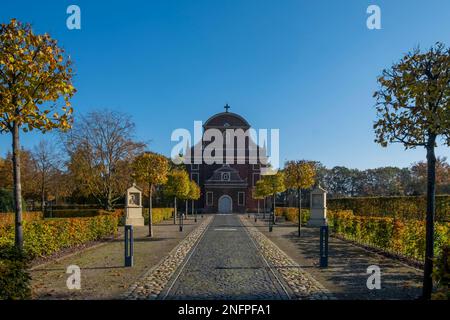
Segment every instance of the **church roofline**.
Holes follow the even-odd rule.
[[[251,127],[249,123],[243,117],[238,114],[231,112],[222,112],[212,116],[205,122],[203,126],[204,128],[209,126],[208,123],[215,118],[225,115],[230,115],[237,118],[242,121],[245,125],[246,126],[250,128]],[[212,126],[215,127],[217,126]]]

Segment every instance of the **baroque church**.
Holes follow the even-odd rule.
[[[267,159],[265,148],[258,146],[251,136],[247,135],[239,143],[238,138],[233,136],[234,141],[232,149],[226,143],[230,129],[246,131],[252,127],[240,114],[229,112],[230,107],[226,104],[225,111],[211,116],[203,125],[203,139],[195,146],[190,149],[193,155],[196,148],[201,151],[202,159],[195,161],[194,157],[190,164],[186,164],[191,179],[197,182],[201,189],[201,196],[195,205],[201,213],[229,213],[234,212],[238,213],[253,212],[257,210],[257,200],[253,199],[253,188],[261,176],[261,171],[266,167]],[[204,154],[205,149],[210,142],[204,135],[210,129],[218,129],[224,137],[223,158],[222,163],[207,164]],[[233,161],[230,160],[232,155]]]

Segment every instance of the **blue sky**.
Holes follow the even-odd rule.
[[[69,1],[1,1],[0,22],[6,22],[13,17],[32,23],[37,33],[49,32],[65,48],[75,62],[76,77],[74,82],[78,91],[72,102],[77,114],[100,108],[108,108],[132,114],[136,127],[136,138],[150,143],[150,149],[169,155],[174,143],[169,140],[173,129],[181,128],[193,129],[193,120],[207,120],[212,114],[223,111],[224,103],[229,103],[232,111],[243,115],[254,128],[280,128],[280,161],[302,158],[322,161],[327,166],[343,165],[362,169],[387,165],[406,166],[413,162],[425,159],[425,151],[421,149],[406,151],[399,145],[382,148],[373,142],[372,124],[375,119],[373,92],[377,87],[376,78],[382,70],[400,59],[402,54],[418,45],[427,48],[438,40],[450,45],[450,0],[417,1],[413,0],[378,1],[348,0],[344,1],[252,0]],[[67,30],[66,25],[66,9],[72,3],[81,7],[82,30]],[[382,30],[370,30],[366,28],[367,8],[371,4],[380,5],[382,15]],[[21,135],[24,147],[31,147],[43,137],[40,133]],[[10,149],[10,135],[0,135],[0,156]],[[440,146],[437,155],[450,157],[449,147]]]

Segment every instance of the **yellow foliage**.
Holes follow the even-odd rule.
[[[296,189],[307,189],[313,186],[315,182],[315,175],[316,175],[314,167],[312,163],[304,161],[290,161],[286,163],[284,171],[285,175],[285,183],[287,188]]]
[[[193,200],[198,200],[200,197],[201,193],[200,188],[197,183],[193,180],[190,181],[189,190],[188,199]]]
[[[255,186],[253,190],[253,198],[256,199],[263,199],[269,195],[270,195],[270,191],[267,186],[267,185],[263,179],[261,179],[257,181]]]
[[[147,152],[137,156],[132,165],[133,169],[133,177],[139,182],[148,184],[152,186],[164,184],[167,182],[167,177],[169,169],[169,162],[167,158],[161,155],[154,153]]]
[[[179,169],[175,169],[170,172],[168,176],[168,180],[165,186],[164,191],[167,195],[176,197],[177,198],[184,199],[188,197],[189,191],[189,181],[188,173],[184,170]]]
[[[11,132],[14,126],[21,127],[24,132],[37,129],[44,132],[56,128],[65,130],[70,128],[72,121],[72,108],[68,108],[60,114],[54,111],[53,104],[57,104],[60,99],[64,100],[66,106],[70,106],[70,99],[75,92],[72,82],[73,71],[70,69],[71,63],[70,59],[63,60],[57,57],[62,57],[64,50],[58,47],[56,41],[46,34],[42,35],[34,34],[29,24],[23,24],[13,19],[7,24],[1,24],[0,29],[0,86],[0,132]],[[42,106],[46,102],[52,102],[52,105]],[[53,116],[48,116],[53,109]]]
[[[284,184],[285,177],[283,172],[280,171],[275,174],[265,175],[263,175],[261,180],[263,184],[263,188],[264,192],[267,192],[266,196],[269,195],[273,195],[277,193],[282,192],[286,190],[285,183]]]

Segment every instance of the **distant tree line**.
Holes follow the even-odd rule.
[[[325,167],[321,162],[301,160],[301,162],[311,163],[315,169],[315,184],[320,186],[327,190],[329,198],[359,197],[382,196],[414,196],[426,194],[427,168],[426,162],[422,161],[413,163],[408,167],[402,168],[390,166],[363,170],[338,166],[331,168]],[[450,165],[446,157],[438,157],[436,163],[436,186],[437,194],[450,194]],[[298,190],[295,188],[289,188],[284,192],[280,193],[277,197],[277,201],[280,205],[297,207],[298,201]],[[302,197],[304,205],[309,206],[309,199],[310,189],[301,189]]]
[[[133,140],[134,124],[127,115],[105,110],[92,112],[78,120],[72,130],[61,139],[57,135],[51,140],[42,140],[34,147],[30,149],[21,148],[22,190],[24,198],[29,204],[36,203],[35,209],[40,209],[44,203],[63,204],[95,204],[106,209],[122,204],[124,190],[132,183],[131,164],[136,156],[143,151],[145,144]],[[311,161],[315,168],[315,182],[327,190],[329,198],[372,196],[401,196],[424,195],[426,191],[427,167],[425,161],[417,162],[406,168],[384,167],[362,170],[338,166],[327,168],[319,161]],[[12,170],[12,154],[8,153],[5,158],[0,158],[0,210],[9,211],[13,210],[11,200],[13,183]],[[436,188],[438,194],[450,194],[450,165],[446,157],[436,159]],[[277,196],[277,201],[284,205],[297,206],[298,190],[288,189]],[[155,206],[171,206],[172,199],[164,194],[160,188],[155,188]],[[309,205],[309,189],[302,190],[304,204]],[[96,132],[103,132],[103,136],[97,136]],[[101,115],[104,121],[97,121]]]
[[[137,170],[136,161],[152,153],[145,152],[146,143],[138,141],[134,138],[135,125],[130,116],[124,113],[105,109],[94,111],[76,118],[72,128],[66,132],[50,136],[29,149],[21,148],[20,155],[22,178],[22,193],[24,202],[23,206],[28,210],[48,210],[50,205],[59,207],[69,205],[90,205],[108,210],[123,206],[125,190],[134,182],[138,183],[148,196],[152,189],[153,205],[160,207],[169,207],[173,205],[174,198],[165,191],[159,180],[150,175],[151,170]],[[13,166],[12,153],[8,152],[4,158],[0,157],[0,211],[14,211],[13,194]],[[143,206],[148,207],[149,197],[144,197]],[[160,162],[164,159],[170,162],[168,158],[159,155]],[[158,174],[161,169],[158,164],[154,169]],[[141,179],[147,175],[149,179]]]
[[[22,195],[28,204],[36,203],[40,206],[35,209],[44,209],[46,203],[61,204],[65,203],[90,204],[95,204],[105,209],[110,209],[123,200],[124,191],[133,181],[131,169],[131,164],[137,155],[143,152],[145,144],[133,139],[134,129],[134,124],[128,115],[108,110],[101,110],[91,112],[76,119],[72,129],[68,132],[51,136],[51,140],[42,140],[33,148],[29,149],[21,148]],[[12,203],[7,199],[8,195],[12,196],[13,183],[12,168],[13,164],[11,151],[4,158],[0,158],[0,188],[2,197],[0,203]]]
[[[350,197],[373,196],[407,196],[424,195],[426,192],[427,170],[427,164],[423,160],[412,164],[408,168],[388,167],[383,167],[365,170],[353,169],[342,166],[337,166],[329,169],[318,162],[316,164],[316,179],[329,193],[330,197]],[[450,194],[450,166],[445,157],[436,159],[436,189],[438,194]]]
[[[426,162],[421,161],[411,164],[411,167],[401,168],[389,166],[363,170],[349,168],[342,166],[336,166],[330,169],[327,168],[320,163],[316,162],[316,181],[320,183],[329,193],[331,197],[383,196],[401,196],[424,195],[426,192],[427,170],[427,166]],[[436,189],[438,194],[450,194],[450,165],[445,157],[437,158],[436,165]]]

